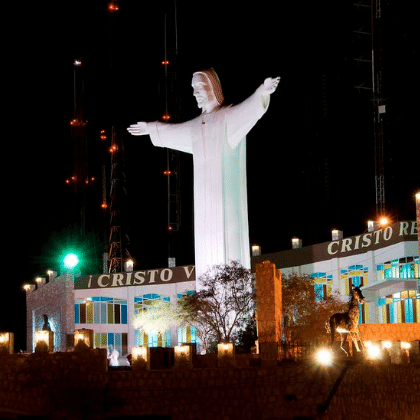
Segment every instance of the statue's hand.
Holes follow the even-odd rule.
[[[269,78],[265,79],[263,86],[263,94],[268,95],[274,93],[280,81],[280,77],[275,77],[277,78]]]
[[[126,129],[128,130],[130,134],[138,136],[145,135],[149,134],[146,122],[138,122],[138,123],[130,125],[131,126]]]

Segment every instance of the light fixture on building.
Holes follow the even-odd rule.
[[[124,262],[124,266],[125,272],[132,272],[133,270],[134,263],[132,259],[129,259]]]
[[[34,337],[35,343],[35,348],[36,352],[52,352],[53,350],[53,332],[51,331],[45,330],[41,330],[39,331],[35,331]]]
[[[172,268],[176,267],[176,258],[174,257],[169,257],[168,260],[168,268]]]
[[[411,348],[411,344],[410,342],[406,342],[402,341],[401,344],[401,349],[404,350],[409,350]]]
[[[371,220],[370,219],[367,223],[368,227],[368,232],[373,232],[378,229],[378,225],[377,221]]]
[[[46,284],[46,279],[41,277],[37,277],[35,280],[36,283],[38,287],[40,287],[45,284]]]
[[[229,342],[227,343],[219,343],[217,346],[217,351],[218,367],[234,367],[235,365],[235,348],[233,343]]]
[[[175,346],[174,350],[175,366],[177,368],[182,368],[186,369],[191,368],[193,367],[192,356],[192,347],[189,345],[183,345],[179,346]]]
[[[302,240],[296,237],[295,237],[293,238],[292,239],[292,249],[298,249],[302,248]]]
[[[93,348],[93,337],[94,331],[90,329],[79,329],[74,331],[74,343],[75,347],[79,344],[83,344],[89,348]]]
[[[34,291],[35,289],[35,285],[27,284],[27,283],[23,285],[23,290],[24,288],[25,292],[30,293]]]
[[[255,244],[256,245],[252,245],[251,250],[252,256],[254,257],[256,256],[260,256],[261,254],[261,248],[260,246]]]
[[[338,229],[333,229],[331,232],[332,236],[332,240],[335,241],[343,239],[343,231],[337,230]]]
[[[148,347],[142,346],[138,346],[140,347],[133,347],[131,353],[132,357],[131,362],[132,364],[132,368],[136,370],[150,370],[150,350]]]
[[[4,352],[11,354],[14,352],[14,334],[10,332],[4,332],[0,333],[0,354]]]

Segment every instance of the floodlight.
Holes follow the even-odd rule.
[[[79,263],[79,259],[77,255],[73,253],[70,253],[65,256],[63,261],[66,268],[72,269]]]
[[[390,341],[383,341],[382,343],[382,347],[386,349],[391,349],[392,345],[392,342]]]
[[[332,352],[328,349],[324,348],[319,350],[318,350],[315,355],[316,361],[320,364],[327,366],[331,365],[333,359],[332,354]]]
[[[367,357],[370,359],[377,359],[380,357],[381,353],[380,347],[376,344],[370,343],[366,346],[367,348]],[[368,343],[364,343],[367,344],[368,344]]]

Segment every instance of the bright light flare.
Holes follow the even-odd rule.
[[[332,363],[333,357],[332,353],[329,349],[325,349],[325,348],[317,351],[315,355],[315,360],[316,358],[317,363],[327,366],[331,365]]]
[[[392,345],[392,342],[390,341],[383,341],[382,343],[382,347],[385,349],[391,349]]]
[[[79,263],[79,259],[77,255],[72,253],[66,255],[63,261],[65,266],[68,268],[72,269],[73,268]]]
[[[367,357],[372,360],[374,360],[380,358],[381,354],[381,350],[379,345],[370,342],[366,342],[365,344],[367,351]]]
[[[384,216],[383,216],[379,218],[378,222],[380,227],[384,227],[388,226],[390,222],[389,218],[388,218]]]
[[[406,350],[410,349],[411,347],[411,346],[410,342],[401,342],[401,349]]]

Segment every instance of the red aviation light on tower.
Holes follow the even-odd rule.
[[[119,7],[117,2],[115,1],[110,1],[112,2],[108,3],[108,10],[112,12],[119,11]]]

